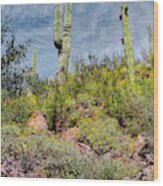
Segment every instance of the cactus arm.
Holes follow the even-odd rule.
[[[64,29],[62,45],[61,53],[59,57],[58,69],[57,76],[58,83],[61,84],[66,81],[67,76],[68,66],[68,62],[70,54],[71,46],[71,27],[72,11],[72,6],[69,2],[66,6],[66,8],[64,18]]]
[[[128,8],[126,4],[127,3],[122,3],[121,10],[121,18],[123,30],[123,35],[124,49],[126,60],[127,65],[128,69],[129,77],[130,81],[134,82],[134,76],[135,72],[134,67],[134,62],[133,51],[131,38],[129,25],[128,18]]]
[[[55,8],[54,20],[54,24],[52,25],[54,25],[53,30],[53,38],[55,47],[57,48],[59,52],[58,53],[59,55],[62,45],[62,9],[60,4],[57,4]]]

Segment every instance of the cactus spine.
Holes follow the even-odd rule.
[[[62,10],[61,5],[56,5],[55,11],[54,22],[54,44],[55,46],[58,50],[58,55],[59,59],[58,61],[57,78],[58,84],[63,84],[66,80],[67,79],[68,63],[70,52],[71,46],[71,24],[72,10],[72,6],[69,2],[66,6],[64,17],[63,35],[62,32]]]
[[[35,81],[36,69],[37,58],[36,49],[33,50],[32,63],[32,81],[34,82]]]
[[[121,12],[120,19],[122,22],[123,34],[123,38],[122,40],[124,45],[124,49],[126,61],[128,70],[129,76],[130,81],[133,82],[134,80],[134,76],[135,72],[134,67],[134,62],[133,51],[131,38],[129,25],[128,18],[128,5],[127,7],[126,3],[122,3],[121,8]]]

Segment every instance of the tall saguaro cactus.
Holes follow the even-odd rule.
[[[124,49],[126,61],[128,69],[129,77],[130,81],[133,82],[134,80],[134,76],[135,72],[134,67],[134,62],[133,51],[131,38],[129,25],[128,18],[128,5],[127,7],[126,3],[122,3],[121,7],[121,11],[120,20],[122,21],[123,35],[122,43],[124,44]]]
[[[32,80],[34,83],[36,71],[36,66],[37,60],[36,49],[33,50],[32,63]]]
[[[54,44],[55,46],[58,50],[58,56],[59,60],[58,60],[57,79],[58,83],[60,84],[64,83],[67,77],[68,66],[68,62],[70,54],[71,44],[71,24],[72,10],[72,6],[70,3],[66,4],[66,5],[64,17],[63,34],[62,31],[62,8],[60,4],[56,5],[55,11],[54,22]]]
[[[153,53],[153,48],[154,50],[153,45],[153,34],[151,26],[149,26],[148,29],[148,34],[150,47],[150,53]]]

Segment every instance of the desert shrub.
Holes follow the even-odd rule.
[[[48,173],[52,173],[47,177],[67,178],[68,179],[122,179],[125,177],[129,176],[133,176],[137,173],[138,169],[133,166],[130,166],[126,167],[119,161],[109,160],[111,161],[105,161],[97,159],[97,158],[85,155],[81,155],[76,153],[75,154],[71,154],[69,157],[70,153],[66,158],[66,156],[62,156],[61,161],[57,162],[55,157],[54,157],[50,160],[48,169]],[[60,167],[60,172],[56,169]],[[73,157],[72,159],[72,155],[74,155]]]
[[[86,117],[90,117],[98,113],[95,111],[97,110],[101,111],[101,114],[105,112],[102,111],[102,101],[98,98],[89,95],[90,91],[83,93],[81,93],[82,91],[79,93],[74,97],[74,92],[70,88],[67,84],[59,87],[56,86],[58,85],[54,85],[54,87],[49,87],[48,96],[44,99],[43,104],[42,110],[48,117],[49,128],[53,130],[54,128],[55,130],[57,122],[63,123],[64,127],[67,128],[71,127],[77,124],[77,123],[80,119],[81,118]]]
[[[32,129],[24,127],[17,126],[13,123],[12,125],[7,125],[2,128],[2,142],[1,140],[2,148],[2,158],[3,176],[20,176],[24,177],[27,176],[45,177],[62,178],[69,178],[108,179],[121,179],[128,176],[132,176],[136,174],[137,170],[133,165],[125,166],[119,161],[110,160],[108,161],[101,159],[96,158],[96,156],[92,154],[88,154],[83,155],[79,153],[72,144],[57,139],[53,137],[49,137],[46,133],[33,133]],[[8,167],[14,171],[7,172],[3,169],[8,169]],[[12,162],[10,161],[12,158]]]
[[[149,99],[145,98],[140,95],[137,94],[132,91],[130,91],[122,90],[120,95],[119,96],[113,95],[117,97],[117,99],[113,101],[116,103],[116,106],[114,106],[114,111],[112,112],[113,116],[117,118],[119,120],[120,126],[125,127],[128,129],[130,134],[136,135],[142,132],[146,132],[152,129],[153,121],[153,115],[152,111],[153,105],[153,98]]]
[[[114,72],[112,72],[113,79],[110,79],[110,81],[114,81],[112,80],[117,76],[117,80],[112,83],[112,86],[108,87],[107,90],[106,96],[104,96],[105,100],[105,105],[108,110],[108,111],[112,117],[117,118],[121,126],[125,126],[129,129],[129,133],[136,135],[141,132],[145,132],[151,131],[152,133],[153,117],[153,70],[152,68],[142,64],[138,64],[135,68],[136,70],[135,83],[131,85],[128,80],[129,79],[124,78],[120,79],[124,72],[125,74],[125,68],[114,69]],[[119,71],[119,76],[116,75]]]
[[[86,93],[84,94],[78,94],[77,97],[77,102],[82,105],[82,106],[86,108],[90,107],[93,103],[93,97],[90,97],[90,95]]]
[[[88,117],[88,114],[85,112],[81,112],[76,108],[82,107],[91,111],[91,113],[95,105],[97,108],[102,106],[102,110],[101,114],[105,115],[107,112],[113,118],[117,118],[119,122],[120,126],[127,128],[127,132],[134,136],[142,132],[153,131],[152,127],[153,123],[153,70],[151,66],[149,67],[148,65],[139,63],[135,65],[135,82],[132,86],[130,83],[127,76],[127,69],[124,62],[124,59],[120,59],[123,60],[111,67],[106,64],[94,65],[85,65],[83,62],[74,73],[69,73],[68,79],[66,83],[59,87],[54,84],[53,87],[49,87],[48,94],[44,102],[43,112],[47,114],[49,123],[51,129],[54,129],[57,122],[64,123],[65,127],[70,127],[76,125],[80,119],[84,117]]]
[[[1,132],[1,159],[2,157],[1,161],[3,162],[4,161],[14,154],[17,154],[19,151],[19,146],[17,142],[18,138],[20,134],[21,129],[17,126],[12,123],[12,125],[7,125],[6,123],[5,127],[2,127]]]
[[[117,160],[106,161],[101,160],[100,163],[96,164],[95,167],[96,172],[93,177],[95,179],[97,179],[118,180],[116,179],[120,180],[125,178],[128,177],[132,178],[133,177],[137,174],[139,169],[137,167],[130,165],[125,165],[121,162]]]
[[[95,120],[90,118],[86,119],[81,119],[78,124],[81,130],[81,136],[85,135],[85,143],[88,143],[97,154],[101,155],[109,151],[115,152],[119,152],[126,155],[126,157],[127,157],[131,156],[135,149],[135,141],[128,135],[124,136],[120,128],[116,119],[108,118],[110,119],[105,119],[101,117],[101,119],[99,119]]]
[[[38,135],[34,134],[32,130],[28,128],[24,128],[12,125],[6,125],[6,126],[2,128],[2,157],[2,168],[3,166],[2,175],[5,176],[15,176],[19,177],[19,176],[23,177],[27,176],[27,178],[30,174],[30,173],[34,174],[35,167],[37,169],[38,165],[40,166],[39,162],[37,161],[41,161],[43,157],[42,158],[43,153],[41,151],[41,145],[43,142],[45,138],[45,134]],[[40,174],[36,175],[37,176]]]
[[[29,115],[31,112],[40,108],[41,101],[40,97],[38,97],[32,94],[28,95],[24,94],[25,95],[20,96],[17,98],[13,98],[7,99],[2,102],[2,125],[5,123],[9,123],[7,124],[14,122],[19,123],[26,124],[27,120],[29,117]]]
[[[84,99],[86,100],[88,97],[85,98],[83,94],[83,97],[81,99],[75,98],[74,93],[75,95],[73,88],[73,81],[72,83],[71,81],[72,85],[70,85],[70,82],[65,84],[63,86],[59,86],[54,84],[54,86],[50,86],[48,91],[48,95],[46,97],[43,102],[43,106],[42,110],[47,116],[48,120],[49,128],[53,130],[56,128],[56,124],[57,122],[61,122],[65,124],[64,128],[65,127],[66,128],[73,125],[73,123],[79,116],[79,114],[76,108],[79,103],[83,103],[83,105],[87,103],[82,100]],[[77,97],[81,97],[79,96],[77,95]]]
[[[57,87],[49,87],[48,94],[44,100],[43,105],[42,111],[43,109],[43,111],[47,116],[48,121],[49,129],[55,129],[56,126],[55,125],[57,121],[61,118],[63,119],[62,116],[64,117],[63,112],[64,104],[66,100],[66,95],[64,91],[63,90],[61,94],[59,90]]]

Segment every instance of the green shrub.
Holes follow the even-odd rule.
[[[10,167],[13,171],[7,173],[4,169],[2,176],[12,176],[25,177],[30,177],[34,175],[38,177],[69,178],[100,179],[122,179],[128,176],[133,176],[139,171],[135,167],[131,165],[125,166],[119,161],[99,159],[95,155],[91,154],[86,154],[84,155],[79,153],[72,144],[57,139],[53,137],[49,137],[46,133],[38,134],[34,134],[32,130],[27,128],[18,127],[14,125],[3,126],[2,131],[2,168],[4,164],[6,170]],[[12,158],[12,162],[8,161]]]
[[[13,98],[9,99],[9,98],[3,101],[2,104],[2,124],[3,126],[5,122],[7,124],[14,122],[18,123],[22,123],[22,125],[26,125],[30,113],[36,110],[39,110],[41,103],[42,100],[38,97],[32,94],[28,95],[24,94],[25,95],[20,96],[17,98]]]
[[[102,119],[94,120],[90,118],[86,119],[84,119],[79,121],[78,126],[80,127],[81,131],[81,136],[85,135],[85,140],[84,142],[89,144],[95,151],[97,153],[100,155],[101,155],[109,151],[118,152],[125,154],[127,158],[128,157],[131,156],[135,149],[135,141],[128,135],[124,136],[118,124],[117,120],[111,118],[107,119]]]

